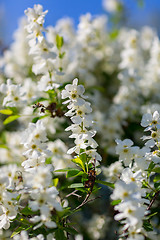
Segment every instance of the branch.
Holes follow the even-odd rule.
[[[101,196],[99,196],[95,198],[89,200],[90,194],[87,194],[87,195],[83,202],[73,210],[73,211],[77,210],[83,206],[87,203],[91,202],[99,198],[101,198]]]
[[[147,210],[151,210],[150,209],[157,198],[160,192],[160,189],[155,195],[151,201],[148,207],[147,206]]]
[[[79,198],[83,197],[75,193],[79,190],[74,190],[74,191],[67,195],[66,194],[66,198],[67,198],[72,195],[77,196]]]

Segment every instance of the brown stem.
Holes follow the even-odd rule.
[[[87,203],[91,202],[99,198],[101,198],[101,196],[99,196],[95,198],[88,200],[90,199],[88,199],[90,195],[88,194],[82,203],[73,210],[73,211],[77,210],[83,206]]]
[[[157,198],[160,192],[160,189],[155,195],[151,201],[147,209],[147,210],[151,210],[150,209]]]
[[[77,196],[79,198],[81,198],[81,196],[75,193],[79,190],[74,190],[74,191],[67,195],[66,194],[66,198],[67,198],[72,195]]]

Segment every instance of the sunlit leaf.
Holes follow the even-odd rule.
[[[4,114],[5,115],[10,115],[14,112],[12,110],[8,109],[2,109],[1,111],[0,109],[0,113]]]
[[[10,116],[4,120],[3,124],[6,125],[14,121],[20,117],[20,115],[12,115],[14,116]]]
[[[81,188],[85,186],[81,183],[75,183],[70,185],[69,184],[68,188]]]

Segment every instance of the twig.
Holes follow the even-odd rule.
[[[87,203],[91,202],[99,198],[101,198],[101,196],[99,196],[95,198],[89,200],[88,198],[90,197],[90,194],[88,194],[82,203],[73,210],[73,211],[77,210],[83,206]]]
[[[74,191],[67,195],[66,194],[66,198],[67,198],[72,195],[77,196],[79,198],[81,198],[81,196],[75,193],[79,190],[74,190]]]
[[[155,195],[151,201],[147,209],[147,210],[151,210],[150,209],[157,198],[160,192],[160,189]]]

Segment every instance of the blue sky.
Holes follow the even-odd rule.
[[[105,13],[102,7],[102,0],[38,0],[40,1],[34,0],[0,0],[0,36],[8,45],[12,40],[12,36],[14,31],[17,27],[19,18],[24,15],[24,10],[29,7],[31,7],[35,4],[42,4],[45,10],[48,9],[49,11],[46,17],[46,25],[54,25],[58,19],[63,17],[68,16],[74,19],[75,25],[78,23],[79,16],[88,12],[94,15],[104,14]],[[159,19],[160,4],[160,0],[145,0],[145,6],[142,8],[138,8],[135,0],[123,0],[125,3],[128,10],[128,19],[129,19],[128,23],[130,26],[145,25],[149,24],[150,25],[155,26]]]

